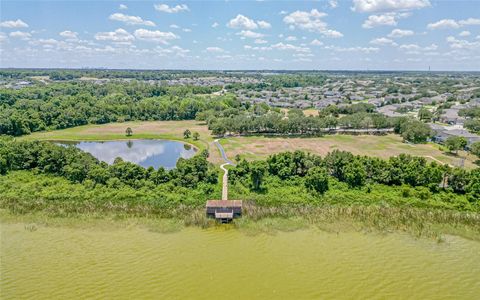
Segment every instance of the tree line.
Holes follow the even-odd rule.
[[[136,188],[151,185],[170,183],[176,186],[195,188],[200,184],[215,185],[218,180],[218,171],[212,164],[207,161],[208,150],[189,159],[179,158],[175,169],[168,171],[161,167],[156,170],[151,167],[146,169],[133,163],[124,161],[120,158],[115,159],[114,163],[110,165],[99,161],[90,154],[82,151],[73,146],[61,146],[50,142],[36,141],[16,141],[10,138],[2,138],[0,142],[0,174],[5,174],[10,171],[21,170],[27,170],[64,177],[73,182],[81,183],[90,182],[94,184],[106,185],[110,187],[119,187],[124,185]]]
[[[135,82],[125,83],[112,83],[101,85],[90,83],[69,82],[52,84],[45,86],[37,86],[24,88],[19,90],[5,89],[0,90],[0,134],[18,136],[44,130],[59,129],[88,124],[99,124],[137,120],[188,120],[195,119],[197,113],[206,110],[220,110],[241,105],[231,96],[208,96],[196,94],[208,94],[216,90],[211,87],[190,87],[186,86],[170,87]]]
[[[324,194],[329,188],[329,184],[334,180],[346,183],[351,189],[360,188],[374,184],[378,184],[390,186],[404,186],[425,188],[421,192],[428,194],[443,191],[466,195],[469,201],[480,204],[480,168],[469,171],[459,168],[454,168],[447,165],[441,165],[434,162],[428,163],[425,158],[404,154],[384,160],[376,157],[356,156],[348,152],[335,150],[323,157],[300,151],[282,153],[271,155],[267,160],[249,162],[245,160],[240,161],[237,166],[229,171],[229,181],[234,182],[241,182],[248,186],[254,191],[261,192],[264,187],[265,177],[272,176],[284,181],[289,181],[302,178],[306,188],[315,193]]]

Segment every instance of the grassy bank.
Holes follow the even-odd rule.
[[[339,187],[329,191],[323,197],[315,197],[287,185],[282,188],[274,188],[270,193],[252,195],[237,186],[233,186],[231,195],[246,199],[244,216],[228,226],[253,234],[262,232],[273,233],[278,230],[287,231],[313,226],[332,232],[340,232],[344,230],[376,231],[383,232],[398,231],[407,232],[416,236],[440,238],[442,234],[454,234],[480,241],[480,214],[476,208],[459,198],[449,203],[441,200],[449,194],[434,195],[431,199],[422,199],[413,189],[407,197],[399,188],[375,186],[368,191],[356,190]],[[147,188],[135,189],[127,187],[118,188],[100,187],[72,183],[62,178],[23,171],[16,171],[0,177],[0,208],[2,208],[2,221],[22,222],[33,225],[30,229],[35,230],[35,224],[85,226],[107,226],[112,222],[121,227],[137,225],[145,226],[151,230],[162,232],[176,231],[186,226],[195,226],[206,228],[219,225],[214,221],[205,217],[204,206],[205,200],[219,198],[220,188],[212,190],[199,188],[195,189],[177,188],[167,185],[155,188]]]
[[[475,213],[456,212],[443,210],[429,211],[416,208],[398,208],[374,206],[353,206],[349,207],[335,206],[326,206],[264,207],[247,204],[242,218],[236,219],[230,224],[220,224],[206,217],[203,208],[197,207],[181,206],[172,211],[169,217],[150,214],[142,217],[131,215],[127,213],[106,213],[74,214],[67,217],[53,217],[47,212],[40,212],[24,214],[16,214],[7,209],[0,209],[0,221],[4,223],[25,223],[25,230],[35,231],[40,226],[65,226],[79,228],[94,228],[98,230],[125,229],[139,226],[155,232],[166,233],[177,232],[186,227],[197,227],[204,228],[221,227],[225,229],[236,229],[252,235],[264,233],[269,234],[274,234],[279,231],[284,232],[299,230],[313,227],[331,233],[339,233],[353,231],[383,233],[404,232],[416,237],[429,238],[442,241],[444,235],[454,235],[473,240],[480,241],[480,215]]]

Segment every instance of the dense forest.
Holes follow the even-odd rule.
[[[7,89],[0,90],[0,134],[19,136],[37,131],[65,128],[88,124],[98,124],[138,120],[188,120],[195,119],[197,113],[206,110],[221,110],[232,107],[236,107],[240,105],[232,96],[212,96],[206,95],[218,90],[218,87],[183,86],[170,87],[136,82],[124,83],[111,83],[100,85],[91,83],[75,82],[49,84],[45,86],[34,86],[17,90]]]

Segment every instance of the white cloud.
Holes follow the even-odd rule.
[[[0,33],[0,42],[3,42],[7,40],[7,37],[5,33],[1,32]]]
[[[393,40],[383,37],[379,38],[377,38],[370,41],[371,44],[378,45],[386,45],[397,46],[397,45]]]
[[[182,31],[185,32],[192,32],[192,30],[188,28],[183,28]]]
[[[400,38],[402,37],[414,35],[414,32],[411,30],[394,29],[391,33],[387,35],[388,37],[393,38]]]
[[[459,33],[459,36],[464,37],[470,36],[471,35],[470,31],[463,31]]]
[[[408,51],[407,54],[419,54],[421,50],[422,51],[433,51],[439,48],[438,47],[436,44],[432,44],[429,46],[422,47],[416,44],[404,44],[399,46],[399,49],[406,51]]]
[[[31,34],[27,32],[18,31],[14,31],[9,34],[10,37],[17,38],[24,40],[27,40],[31,38]]]
[[[397,24],[396,17],[395,19],[395,14],[389,13],[388,14],[378,15],[370,15],[368,18],[362,25],[363,28],[371,28],[381,26],[396,26]]]
[[[448,36],[446,40],[449,44],[451,48],[456,49],[470,49],[468,50],[476,49],[480,49],[480,41],[468,42],[470,41],[464,40],[459,40],[452,36]]]
[[[338,5],[338,1],[336,0],[329,0],[328,3],[331,8],[336,8]]]
[[[283,22],[287,24],[292,29],[298,28],[304,30],[311,32],[317,32],[322,34],[328,37],[342,37],[343,34],[335,30],[327,29],[327,23],[322,20],[327,14],[316,9],[312,9],[311,11],[296,11],[288,15],[283,18]]]
[[[295,41],[298,39],[294,36],[289,36],[285,38],[285,41]]]
[[[279,12],[280,15],[284,15],[288,14],[288,12],[284,10],[283,10]]]
[[[267,41],[262,39],[255,39],[254,43],[257,44],[263,44],[267,43]]]
[[[324,48],[328,50],[331,50],[339,52],[361,52],[367,54],[377,52],[379,51],[379,48],[373,47],[347,47],[329,46],[325,46]]]
[[[4,21],[0,23],[0,27],[9,28],[25,28],[29,27],[28,24],[27,24],[20,19],[16,19],[18,20],[10,20]]]
[[[217,28],[219,25],[219,23],[215,22],[210,26],[213,28]]]
[[[261,20],[257,22],[258,26],[263,29],[269,29],[271,28],[271,24],[265,21]]]
[[[469,19],[462,20],[461,19],[458,23],[463,26],[472,25],[480,25],[480,19],[476,18],[467,18]]]
[[[72,39],[77,39],[77,37],[78,33],[76,32],[71,31],[67,30],[66,31],[60,32],[59,35],[65,38]]]
[[[221,53],[225,52],[225,50],[219,47],[208,47],[205,49],[207,52],[216,53]]]
[[[227,24],[228,27],[238,29],[243,29],[250,30],[257,29],[258,27],[257,23],[253,20],[247,17],[240,14],[234,18],[230,20]]]
[[[319,46],[323,45],[323,42],[317,39],[314,39],[310,44],[315,46]]]
[[[179,26],[175,24],[172,24],[168,27],[175,29],[179,29],[180,27]]]
[[[353,0],[353,5],[352,10],[358,12],[363,13],[365,12],[370,13],[374,12],[403,11],[423,8],[431,6],[429,0]]]
[[[188,6],[184,4],[180,4],[175,6],[170,6],[166,4],[157,4],[153,7],[158,11],[169,13],[176,13],[184,11],[189,11],[189,10]]]
[[[112,32],[99,32],[93,37],[97,40],[103,41],[122,42],[129,42],[134,41],[135,37],[122,28],[120,28]]]
[[[128,9],[127,5],[124,4],[120,4],[119,7],[120,10],[124,10]]]
[[[272,49],[285,50],[290,50],[298,52],[310,52],[310,49],[307,47],[303,47],[295,46],[291,44],[285,44],[281,42],[271,46]]]
[[[237,33],[236,35],[239,35],[245,38],[260,38],[264,37],[264,34],[259,33],[248,30],[242,30],[242,31]]]
[[[131,16],[120,13],[115,13],[111,15],[110,14],[109,19],[126,23],[128,25],[140,25],[151,26],[155,26],[155,23],[151,21],[145,20],[138,16]]]
[[[137,39],[142,40],[161,43],[164,44],[168,44],[170,40],[178,39],[179,37],[173,33],[171,32],[167,32],[157,31],[159,30],[152,31],[144,29],[139,29],[135,30],[134,35]]]
[[[327,29],[326,31],[322,32],[323,35],[327,37],[334,38],[340,38],[344,36],[342,33],[335,30]]]
[[[433,30],[438,29],[442,29],[451,28],[456,29],[460,27],[460,26],[455,20],[451,19],[443,19],[433,23],[431,23],[427,25],[427,28]]]

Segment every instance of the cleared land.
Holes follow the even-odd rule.
[[[401,137],[392,134],[384,136],[362,135],[357,136],[349,135],[331,135],[317,138],[283,137],[261,137],[257,136],[239,137],[233,137],[220,140],[227,154],[231,158],[238,154],[243,157],[249,160],[264,158],[273,153],[300,150],[322,155],[337,149],[351,152],[357,155],[378,156],[376,157],[386,158],[404,153],[424,157],[431,161],[435,161],[449,164],[453,166],[458,166],[463,156],[465,159],[464,166],[467,168],[474,168],[475,157],[464,152],[459,152],[458,156],[451,155],[440,149],[441,147],[435,144],[423,144],[415,145],[403,143]]]
[[[349,135],[330,135],[322,137],[309,138],[293,137],[275,137],[253,136],[224,138],[220,140],[225,149],[227,156],[232,160],[237,153],[249,160],[266,158],[270,154],[288,151],[302,150],[321,155],[324,155],[336,149],[348,151],[355,154],[381,157],[386,158],[404,153],[424,157],[431,161],[443,162],[455,166],[459,165],[462,157],[466,158],[463,166],[467,168],[475,168],[475,157],[464,152],[459,152],[459,156],[447,154],[438,144],[426,144],[414,145],[403,143],[401,137],[392,134],[384,136],[361,135],[357,136]],[[165,139],[176,140],[193,144],[200,149],[210,149],[210,161],[219,165],[224,163],[218,150],[213,143],[214,139],[204,122],[193,121],[144,121],[81,126],[67,129],[45,132],[39,132],[20,138],[25,139],[50,140],[68,140],[77,141],[100,140],[135,139]],[[192,133],[196,131],[200,134],[200,138],[197,142],[191,138],[183,139],[183,131],[188,128]],[[133,134],[130,138],[125,135],[125,131],[128,126],[133,130]]]

